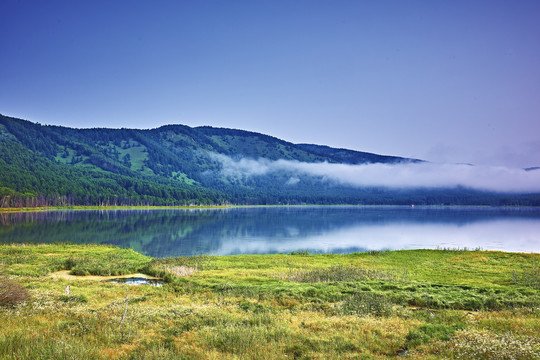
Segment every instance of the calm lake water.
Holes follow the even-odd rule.
[[[540,209],[489,208],[377,207],[254,207],[250,208],[152,210],[62,211],[0,214],[0,243],[51,243],[56,242],[112,244],[137,251],[155,257],[184,256],[202,254],[247,254],[288,253],[292,251],[306,250],[312,253],[347,253],[361,251],[391,249],[439,248],[480,248],[486,250],[498,250],[524,252],[540,252]]]

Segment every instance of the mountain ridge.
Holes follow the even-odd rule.
[[[505,195],[495,196],[491,193],[462,188],[444,189],[391,189],[380,187],[355,187],[330,181],[321,175],[310,175],[282,167],[267,171],[258,167],[257,160],[315,164],[323,163],[353,165],[419,163],[423,160],[377,154],[313,144],[295,144],[269,135],[243,130],[207,126],[191,127],[180,124],[165,125],[151,129],[74,128],[55,125],[43,125],[26,120],[0,115],[0,207],[18,206],[81,205],[141,205],[234,204],[496,204],[536,205],[537,198],[524,195]]]

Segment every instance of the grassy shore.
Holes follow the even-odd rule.
[[[407,208],[411,205],[350,205],[346,204],[340,205],[326,205],[305,204],[301,205],[176,205],[178,206],[165,205],[161,206],[157,205],[123,206],[106,205],[100,206],[96,205],[88,206],[79,205],[67,206],[33,207],[0,207],[0,214],[5,213],[30,212],[66,210],[155,210],[190,209],[230,208],[263,208],[306,207],[328,207],[332,208],[339,207],[387,208]],[[535,207],[523,207],[517,206],[499,207],[495,207],[487,205],[422,205],[417,208],[444,208],[448,209],[455,208],[459,209],[474,208],[502,208],[506,209],[510,208],[531,209]]]
[[[145,210],[150,209],[154,210],[181,209],[215,208],[224,208],[231,207],[231,205],[201,205],[169,206],[97,206],[85,206],[75,205],[73,206],[62,206],[40,207],[22,207],[8,208],[10,207],[0,208],[0,213],[31,212],[45,211],[72,210]]]
[[[153,259],[129,250],[109,246],[56,244],[52,245],[0,245],[0,359],[248,359],[338,359],[342,358],[379,359],[403,357],[414,359],[463,358],[486,359],[540,359],[540,255],[483,251],[423,250],[374,252],[345,255],[311,255],[303,253],[283,255],[204,256]],[[97,276],[123,275],[140,272],[163,279],[163,287],[131,286],[101,281]],[[67,270],[78,277],[55,276],[58,272]]]

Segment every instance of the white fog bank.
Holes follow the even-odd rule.
[[[342,184],[362,187],[366,186],[398,188],[416,188],[421,187],[440,188],[461,186],[474,189],[502,192],[540,192],[540,170],[528,171],[523,169],[503,167],[477,166],[462,164],[441,164],[425,162],[416,163],[376,164],[351,165],[347,164],[319,163],[311,163],[288,160],[269,160],[264,158],[254,159],[245,158],[236,159],[220,154],[211,154],[212,158],[221,163],[223,175],[232,176],[255,176],[269,174],[276,172],[289,171],[291,177],[288,185],[293,186],[299,182],[298,176],[303,174],[320,177],[327,181],[332,181]]]

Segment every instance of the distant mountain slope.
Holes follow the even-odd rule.
[[[465,189],[425,190],[393,190],[382,188],[360,188],[327,181],[321,176],[299,173],[286,168],[287,164],[333,163],[338,164],[402,163],[417,162],[421,160],[381,155],[309,144],[295,144],[263,134],[240,130],[206,127],[190,127],[182,125],[168,125],[149,130],[131,129],[77,129],[58,126],[45,126],[27,121],[0,115],[0,207],[81,204],[161,204],[165,205],[238,203],[243,204],[344,204],[475,203],[482,204],[505,201],[531,204],[531,197],[516,195],[509,198]],[[283,165],[270,172],[256,167],[259,162],[272,166],[273,161]]]
[[[423,160],[405,158],[393,156],[378,155],[372,153],[362,152],[345,149],[338,149],[320,145],[303,144],[296,145],[300,148],[315,154],[331,159],[337,163],[357,164],[376,163],[388,163],[411,162],[420,162]]]

